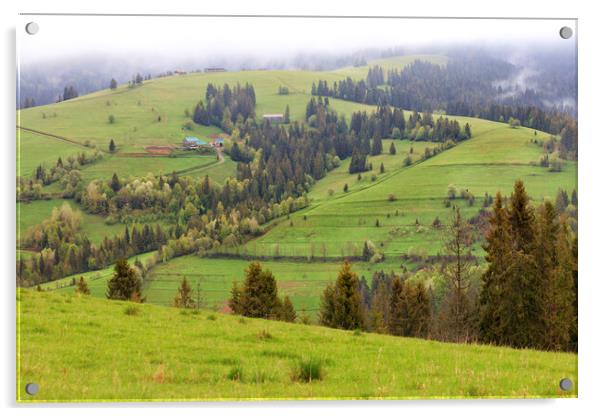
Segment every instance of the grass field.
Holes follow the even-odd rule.
[[[106,153],[104,159],[81,170],[85,182],[95,179],[109,180],[114,172],[123,178],[179,171],[191,176],[209,176],[219,183],[236,174],[236,164],[227,157],[223,164],[215,163],[215,156],[177,157],[132,157],[130,153],[144,153],[147,146],[178,146],[187,134],[204,138],[220,132],[219,128],[194,125],[191,132],[182,128],[191,118],[185,115],[186,110],[192,112],[196,103],[202,98],[208,82],[218,85],[250,82],[254,85],[257,96],[257,115],[283,112],[287,104],[291,107],[291,120],[303,120],[305,107],[311,96],[311,84],[325,78],[332,83],[344,76],[358,76],[367,71],[367,67],[345,68],[331,72],[291,71],[249,71],[206,74],[198,73],[151,80],[136,88],[121,86],[116,90],[104,90],[63,102],[18,111],[18,125],[48,133],[66,137],[78,143],[89,143]],[[59,157],[65,158],[83,151],[93,151],[88,147],[31,132],[18,130],[17,174],[29,178],[38,165],[52,166]],[[349,116],[353,111],[362,110],[371,111],[370,106],[334,99],[330,102],[334,109]],[[410,56],[390,59],[390,65],[402,66],[418,58],[439,62],[445,61],[445,57],[431,56]],[[111,138],[117,143],[118,153],[114,155],[106,154]],[[277,95],[278,86],[289,86],[290,95]],[[61,192],[56,182],[44,190],[53,193]],[[109,114],[115,117],[115,123],[109,123]]]
[[[553,353],[475,345],[453,344],[347,331],[223,315],[205,311],[197,313],[150,305],[143,305],[28,290],[19,290],[18,352],[18,402],[82,401],[155,401],[289,399],[369,399],[481,397],[577,397],[577,355],[568,353]],[[319,362],[321,379],[301,383],[294,375],[302,364]],[[576,385],[572,392],[563,392],[558,387],[559,379],[570,377]],[[25,394],[25,383],[37,382],[41,388],[35,396]]]
[[[86,183],[92,180],[99,179],[109,181],[114,173],[118,173],[121,178],[126,179],[129,177],[141,177],[149,174],[156,175],[162,174],[166,175],[170,174],[174,171],[179,172],[187,172],[194,169],[210,169],[213,165],[217,163],[215,155],[198,155],[194,155],[179,157],[140,157],[130,156],[108,155],[101,162],[90,165],[82,170],[82,179]]]
[[[384,163],[387,172],[377,175],[377,181],[370,181],[371,172],[362,174],[362,181],[358,182],[356,174],[347,174],[348,164],[344,163],[311,189],[309,196],[312,202],[309,208],[291,215],[290,221],[276,220],[277,225],[266,234],[248,243],[245,248],[249,253],[268,256],[305,256],[326,251],[328,257],[339,257],[345,255],[357,255],[365,240],[370,240],[377,244],[386,255],[412,254],[417,252],[434,255],[441,251],[441,233],[430,226],[436,217],[446,223],[449,219],[452,210],[443,205],[450,185],[469,190],[476,198],[475,206],[469,207],[466,201],[457,200],[453,203],[460,206],[465,217],[475,215],[482,205],[485,193],[492,195],[499,191],[509,197],[516,179],[522,179],[530,196],[537,202],[545,198],[555,198],[557,190],[561,188],[570,192],[577,187],[577,168],[575,162],[566,162],[563,172],[552,172],[530,163],[538,161],[542,154],[541,148],[531,143],[533,130],[526,128],[511,129],[506,124],[454,116],[462,123],[470,121],[474,137],[426,161],[407,167],[399,166],[409,146],[414,146],[420,154],[425,144],[395,141],[400,152],[395,156],[383,155],[373,158],[374,174],[378,173],[380,162]],[[344,183],[349,183],[349,193],[343,193]],[[538,137],[547,137],[541,131]],[[388,150],[386,140],[383,149]],[[335,191],[329,196],[328,189]]]
[[[115,90],[104,90],[64,102],[18,111],[18,121],[22,126],[96,144],[99,148],[106,150],[112,137],[122,152],[142,151],[146,146],[180,144],[184,135],[195,135],[204,137],[220,131],[216,128],[195,125],[192,131],[183,131],[182,126],[191,119],[184,114],[186,110],[192,112],[196,103],[203,97],[208,83],[220,86],[227,82],[231,85],[248,82],[254,85],[257,98],[257,117],[270,113],[283,113],[286,105],[290,106],[292,120],[303,120],[305,112],[305,107],[311,96],[312,83],[322,79],[334,82],[346,76],[358,77],[367,74],[368,66],[345,68],[333,71],[314,72],[310,71],[250,71],[211,73],[195,73],[151,80],[136,88],[121,86]],[[447,58],[441,56],[412,55],[374,62],[386,68],[401,67],[417,59],[428,60],[435,63],[445,63]],[[349,116],[352,111],[371,108],[365,105],[339,100],[331,100],[332,108]],[[278,86],[289,86],[290,95],[278,95]],[[112,124],[108,122],[109,115],[113,115],[116,121]]]
[[[234,281],[241,283],[244,279],[244,271],[251,261],[240,259],[216,259],[204,258],[194,255],[187,255],[156,265],[144,282],[143,293],[148,303],[170,306],[182,279],[186,277],[195,292],[199,289],[204,307],[215,310],[224,310]],[[321,295],[327,283],[335,280],[341,266],[340,262],[298,262],[284,260],[261,261],[262,267],[271,270],[277,280],[280,294],[289,296],[299,314],[305,313],[315,321],[319,308]],[[104,298],[107,287],[107,282],[113,274],[113,265],[105,269],[85,273],[81,273],[41,285],[42,289],[62,293],[73,293],[74,289],[70,282],[74,278],[84,277],[88,282],[92,296]],[[353,270],[360,276],[365,276],[369,283],[374,272],[382,270],[388,272],[395,271],[400,272],[401,261],[390,260],[383,263],[373,264],[366,262],[353,263]],[[143,264],[155,252],[134,256],[128,260],[131,264],[138,258]]]
[[[83,273],[79,273],[57,280],[45,283],[40,285],[41,288],[46,291],[54,291],[58,293],[74,293],[75,289],[72,283],[73,278],[77,280],[82,277],[86,280],[92,296],[102,298],[106,298],[107,287],[107,283],[114,273],[114,265],[110,265],[109,267],[102,269]],[[132,265],[137,259],[144,264],[146,260],[155,255],[156,252],[149,252],[133,256],[127,260]]]
[[[18,130],[17,163],[17,176],[31,177],[38,165],[42,165],[48,168],[56,164],[59,157],[66,161],[67,157],[72,156],[82,152],[91,153],[91,149],[76,144],[61,140],[39,135],[26,131]]]

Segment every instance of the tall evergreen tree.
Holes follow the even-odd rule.
[[[472,303],[469,296],[471,268],[473,264],[471,260],[472,254],[472,228],[463,218],[459,208],[454,207],[451,222],[447,228],[444,246],[445,254],[448,260],[442,268],[443,275],[447,283],[447,292],[444,298],[442,312],[440,319],[440,335],[445,339],[457,342],[464,342],[472,340],[474,336],[474,312]]]
[[[407,284],[398,276],[393,281],[391,291],[389,306],[389,333],[398,336],[408,336],[410,331],[410,324],[409,311],[410,297],[412,296],[411,287]]]
[[[284,122],[285,124],[289,124],[290,122],[290,109],[288,104],[287,104],[285,109],[284,116]]]
[[[118,192],[121,188],[121,184],[119,179],[116,173],[114,173],[111,180],[110,185],[111,189],[115,192]]]
[[[373,156],[380,155],[382,152],[382,138],[381,140],[380,134],[375,134],[372,141],[372,145],[370,153]]]
[[[480,294],[480,319],[479,323],[480,339],[488,343],[498,343],[504,338],[506,320],[504,315],[513,311],[503,309],[505,305],[504,299],[506,291],[510,289],[508,285],[509,275],[513,268],[514,261],[512,248],[511,231],[507,212],[504,206],[501,194],[498,191],[493,204],[493,211],[489,219],[489,230],[485,237],[486,241],[484,248],[486,254],[485,258],[488,263],[488,267],[482,277],[482,286]]]
[[[391,155],[395,155],[396,153],[396,149],[393,141],[392,140],[389,150],[389,154]]]
[[[245,280],[240,295],[240,306],[241,314],[245,316],[263,318],[272,318],[277,317],[281,305],[277,295],[277,288],[276,281],[271,271],[267,270],[263,270],[260,264],[256,262],[251,262],[245,272]]]
[[[326,287],[322,300],[320,319],[323,324],[334,328],[347,329],[354,329],[363,327],[363,316],[359,286],[359,280],[356,274],[351,270],[351,266],[349,262],[345,261],[339,273],[334,286],[330,285]]]

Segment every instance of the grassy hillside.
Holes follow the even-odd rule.
[[[204,258],[194,255],[189,255],[174,259],[156,266],[144,281],[143,293],[148,303],[171,306],[181,281],[185,277],[195,292],[199,287],[204,307],[215,310],[224,310],[234,281],[241,283],[244,279],[244,272],[250,262],[242,259],[224,259]],[[299,314],[306,313],[313,321],[317,318],[321,296],[326,285],[335,279],[341,267],[341,262],[317,262],[313,263],[287,260],[261,260],[262,266],[272,271],[277,280],[279,293],[289,296]],[[85,277],[93,297],[105,298],[108,280],[112,277],[114,269],[112,265],[104,269],[72,275],[59,280],[41,284],[42,289],[71,295],[75,289],[71,284],[73,278]],[[364,276],[369,282],[373,273],[382,270],[400,272],[401,262],[391,259],[383,263],[373,264],[366,262],[353,263],[353,270],[360,276]],[[131,264],[138,258],[143,264],[155,252],[134,256],[128,260]]]
[[[267,113],[282,113],[288,103],[290,107],[292,120],[303,120],[305,112],[305,107],[311,96],[312,83],[322,79],[334,82],[354,71],[359,75],[367,72],[368,66],[356,68],[322,72],[306,71],[248,71],[213,73],[195,73],[151,80],[136,88],[121,86],[115,90],[104,90],[63,102],[19,111],[19,124],[26,127],[96,144],[102,149],[106,149],[111,138],[115,139],[123,152],[142,151],[146,146],[179,144],[185,134],[196,134],[202,136],[220,132],[217,128],[194,125],[193,132],[182,132],[182,126],[191,119],[185,115],[185,110],[192,112],[196,103],[203,97],[208,83],[220,86],[227,82],[231,85],[249,83],[253,84],[257,98],[257,117]],[[437,63],[446,61],[446,57],[434,56],[411,55],[377,62],[386,67],[401,67],[417,59],[428,60]],[[337,111],[348,114],[359,109],[369,109],[365,105],[338,100],[331,100],[332,107]],[[290,95],[278,95],[278,86],[288,86]],[[110,114],[116,118],[112,125],[108,120]]]
[[[217,314],[205,311],[198,313],[169,308],[26,290],[19,291],[18,353],[18,401],[95,401],[108,400],[131,401],[147,400],[166,401],[248,399],[287,399],[302,398],[325,399],[368,399],[477,397],[575,397],[577,389],[577,355],[564,353],[553,353],[474,345],[450,344],[414,339],[360,333]],[[295,377],[302,363],[320,362],[322,379],[303,382]],[[563,392],[558,388],[559,379],[569,377],[576,383],[573,392]],[[37,395],[29,396],[24,393],[25,383],[36,382],[42,387]]]
[[[349,175],[345,163],[316,185],[309,194],[312,201],[310,208],[291,215],[290,221],[281,221],[265,235],[247,244],[249,251],[264,255],[309,255],[312,250],[320,252],[325,245],[328,257],[339,257],[343,255],[356,255],[365,240],[371,240],[379,245],[387,256],[421,252],[432,255],[441,251],[441,233],[430,227],[436,216],[446,223],[451,213],[451,208],[445,208],[443,203],[451,184],[459,190],[467,188],[476,198],[475,206],[469,207],[466,201],[457,200],[453,202],[462,208],[464,216],[469,217],[476,214],[482,205],[485,193],[492,195],[499,191],[508,196],[516,179],[522,179],[530,196],[537,201],[546,198],[554,198],[559,187],[570,192],[577,187],[576,162],[566,162],[563,172],[551,172],[544,168],[532,165],[542,156],[542,149],[530,141],[534,136],[533,130],[526,128],[512,129],[505,124],[461,117],[451,117],[463,123],[470,122],[474,137],[426,161],[402,168],[399,163],[405,158],[404,151],[410,145],[419,151],[424,144],[397,141],[396,145],[403,150],[395,156],[383,155],[374,158],[374,170],[363,174],[362,182],[358,183],[356,174]],[[377,173],[381,160],[390,170],[373,182],[367,178]],[[351,192],[343,193],[344,182],[349,184]],[[333,189],[335,194],[329,197],[327,189]],[[539,132],[539,137],[548,137],[545,133]]]
[[[511,129],[506,124],[463,117],[450,117],[472,126],[473,138],[426,161],[420,160],[426,148],[436,146],[427,142],[395,141],[396,155],[387,154],[392,140],[383,140],[383,155],[368,157],[374,171],[363,173],[361,179],[348,173],[349,159],[314,185],[309,194],[311,206],[286,218],[277,219],[267,226],[264,235],[230,251],[235,254],[284,258],[267,262],[282,284],[281,290],[292,297],[295,307],[315,310],[325,282],[335,277],[338,263],[292,263],[285,258],[360,256],[364,241],[371,240],[385,255],[385,262],[376,265],[357,263],[354,268],[369,279],[374,270],[399,271],[401,254],[434,255],[441,251],[441,233],[431,226],[433,219],[448,220],[451,211],[442,204],[450,185],[469,190],[477,198],[473,207],[465,201],[456,200],[466,218],[475,215],[482,205],[484,194],[501,191],[508,196],[515,179],[523,179],[531,196],[537,200],[554,197],[559,186],[569,191],[576,188],[576,164],[568,161],[563,172],[555,173],[534,165],[542,155],[542,149],[531,142],[535,133],[529,128]],[[344,68],[328,72],[292,71],[248,71],[205,74],[199,73],[152,80],[136,88],[121,87],[114,91],[106,90],[65,102],[21,111],[19,122],[24,126],[69,137],[81,143],[88,141],[105,149],[111,137],[117,141],[120,150],[114,155],[106,154],[104,160],[83,169],[84,180],[107,178],[115,171],[122,177],[177,171],[196,177],[208,175],[220,183],[235,172],[237,164],[228,158],[222,163],[217,162],[214,155],[170,158],[166,157],[141,157],[148,145],[177,145],[184,134],[181,127],[189,119],[185,114],[203,94],[208,82],[218,85],[251,82],[257,93],[257,114],[282,112],[289,103],[293,119],[302,119],[310,96],[311,84],[319,79],[338,80],[345,76],[364,77],[369,66]],[[202,259],[195,256],[187,256],[157,267],[144,287],[150,303],[165,304],[170,302],[182,275],[194,282],[199,280],[209,306],[222,307],[233,280],[239,280],[248,260]],[[22,133],[22,157],[30,172],[39,163],[52,163],[56,157],[81,147],[44,136]],[[23,230],[48,216],[52,207],[63,203],[58,201],[37,201],[20,207],[20,226]],[[96,243],[106,235],[122,231],[122,225],[106,226],[102,217],[83,215],[83,229]],[[406,56],[369,62],[388,68],[400,68],[418,58],[445,65],[446,58],[438,56]],[[359,109],[372,109],[365,105],[331,99],[332,107],[347,114]],[[93,281],[102,297],[111,268],[100,272],[101,278]],[[196,126],[190,134],[204,136],[218,132],[217,128]],[[278,86],[288,86],[291,94],[277,95]],[[409,156],[414,164],[406,167],[404,160]],[[108,122],[109,113],[117,119],[113,125]],[[381,162],[385,168],[385,173],[378,172]],[[537,138],[547,138],[547,134],[539,132]],[[478,243],[475,252],[483,254]],[[347,183],[348,193],[342,192]]]

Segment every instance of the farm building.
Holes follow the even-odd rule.
[[[213,143],[214,147],[223,147],[224,143],[224,139],[220,137],[216,138],[215,138]]]
[[[283,114],[264,114],[263,116],[263,120],[266,120],[271,122],[272,123],[280,123],[284,122],[284,118]]]
[[[226,69],[221,67],[208,67],[204,69],[204,72],[208,73],[219,72],[226,72]]]
[[[207,142],[203,140],[196,137],[189,136],[184,138],[182,145],[184,149],[195,149],[207,145]]]

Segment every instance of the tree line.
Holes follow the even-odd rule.
[[[482,118],[494,121],[509,122],[511,118],[520,121],[521,125],[544,131],[561,136],[562,144],[571,157],[575,158],[577,153],[577,123],[570,110],[560,107],[550,107],[545,104],[550,98],[537,98],[537,93],[532,90],[528,90],[521,94],[503,90],[496,82],[501,79],[508,79],[513,73],[512,65],[493,59],[482,57],[464,57],[460,59],[452,59],[444,66],[418,60],[400,70],[394,69],[388,71],[386,79],[382,76],[383,70],[377,66],[371,67],[367,78],[357,81],[349,77],[329,85],[327,81],[322,80],[312,86],[312,95],[326,96],[373,105],[389,105],[402,108],[410,108],[420,112],[443,111],[447,114]]]
[[[26,258],[21,257],[17,264],[17,281],[20,286],[30,286],[58,279],[76,273],[98,270],[106,267],[118,259],[159,249],[171,239],[177,238],[178,231],[173,227],[166,229],[159,224],[152,226],[148,224],[137,224],[130,226],[126,225],[122,234],[118,234],[111,238],[106,237],[98,244],[92,243],[87,236],[81,233],[81,212],[72,209],[68,203],[64,203],[60,208],[54,208],[50,217],[28,231],[21,242],[21,247],[39,252]]]
[[[577,351],[577,238],[568,225],[567,214],[556,207],[566,210],[568,198],[560,191],[555,204],[547,200],[538,205],[531,203],[521,180],[517,181],[509,199],[497,193],[487,217],[488,225],[485,235],[486,266],[482,273],[471,250],[479,231],[462,217],[459,208],[454,207],[452,216],[444,231],[444,257],[437,275],[442,279],[443,284],[439,289],[408,273],[400,275],[375,272],[370,285],[353,271],[350,262],[344,262],[335,281],[325,287],[321,300],[319,323],[328,327],[351,330],[358,329],[400,336],[417,337],[453,342],[477,342],[523,348],[569,351]],[[276,283],[270,271],[262,271],[260,264],[253,263],[247,270],[243,290],[234,283],[229,303],[234,314],[272,319],[282,319],[279,311],[282,306],[276,295]]]
[[[219,127],[228,133],[232,132],[233,125],[238,121],[243,122],[250,118],[255,118],[256,97],[254,87],[248,83],[243,86],[239,84],[232,88],[226,83],[221,87],[217,87],[209,82],[205,94],[205,101],[200,100],[195,107],[192,118],[195,123],[202,125],[213,125]]]

